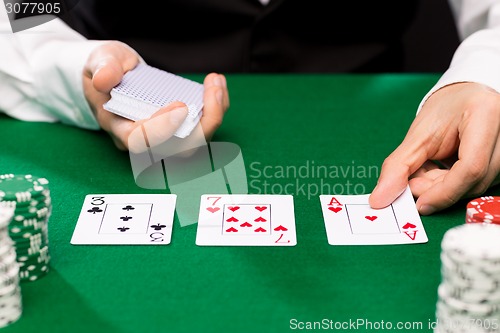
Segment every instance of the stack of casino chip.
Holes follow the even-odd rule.
[[[9,235],[8,226],[14,215],[14,210],[8,205],[0,203],[0,327],[4,327],[15,322],[21,317],[22,311],[22,301],[20,285],[19,270],[19,265],[16,259],[16,254],[14,244]]]
[[[483,223],[469,223],[452,228],[445,233],[441,245],[441,270],[442,280],[438,288],[438,299],[436,307],[437,326],[434,333],[451,333],[500,332],[500,226]]]
[[[485,196],[472,200],[467,204],[466,215],[466,223],[482,223],[495,224],[500,225],[500,197],[496,196]]]
[[[49,270],[50,257],[49,252],[48,223],[52,208],[48,182],[45,178],[41,178],[30,175],[22,175],[6,174],[0,176],[0,202],[4,202],[14,208],[14,217],[9,226],[9,234],[14,243],[15,248],[20,269],[19,273],[21,281],[34,281],[46,275]]]

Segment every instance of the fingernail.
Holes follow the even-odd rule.
[[[104,66],[105,68],[106,63],[102,62],[101,62],[97,64],[96,64],[94,68],[94,74],[101,70]]]
[[[218,74],[217,76],[215,76],[213,80],[213,84],[216,86],[221,87],[223,86],[223,83],[221,78]]]
[[[218,103],[218,104],[222,105],[223,103],[223,92],[222,90],[218,90],[217,92],[216,90],[215,96]]]
[[[430,205],[421,205],[419,209],[420,214],[425,215],[429,215],[433,214],[436,210],[436,208]]]
[[[170,118],[170,122],[174,125],[179,125],[183,122],[187,115],[188,109],[187,111],[187,107],[178,107],[180,108],[173,109],[173,110],[169,112]]]

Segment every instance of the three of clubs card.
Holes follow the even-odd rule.
[[[71,244],[79,245],[84,244],[120,244],[165,245],[170,243],[177,195],[171,194],[91,194],[86,196],[71,240]]]
[[[320,199],[324,220],[329,245],[371,245],[394,244],[426,243],[428,239],[409,187],[389,206],[382,209],[372,209],[368,202],[369,195],[320,195]]]
[[[196,239],[196,244],[200,246],[293,246],[297,244],[293,200],[292,195],[228,195],[208,194],[201,197],[200,208]]]

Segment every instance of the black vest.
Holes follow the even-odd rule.
[[[342,1],[324,0],[273,0],[265,7],[257,0],[169,0],[160,5],[157,1],[146,0],[129,3],[113,0],[80,0],[78,4],[65,19],[72,27],[90,39],[115,39],[125,42],[138,51],[149,64],[173,72],[182,73],[209,72],[213,71],[225,73],[266,72],[396,72],[402,70],[403,58],[402,37],[414,17],[419,0],[346,0]]]

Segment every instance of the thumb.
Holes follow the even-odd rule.
[[[113,87],[119,84],[123,77],[124,73],[123,69],[117,61],[113,58],[109,58],[104,61],[100,62],[92,71],[92,82],[95,89],[100,92],[105,93],[109,93]]]
[[[127,45],[123,43],[115,41],[111,41],[96,48],[90,55],[85,67],[85,73],[87,77],[91,78],[94,88],[98,91],[104,93],[109,93],[110,90],[120,82],[124,74],[135,67],[140,60],[139,55],[131,48]]]

